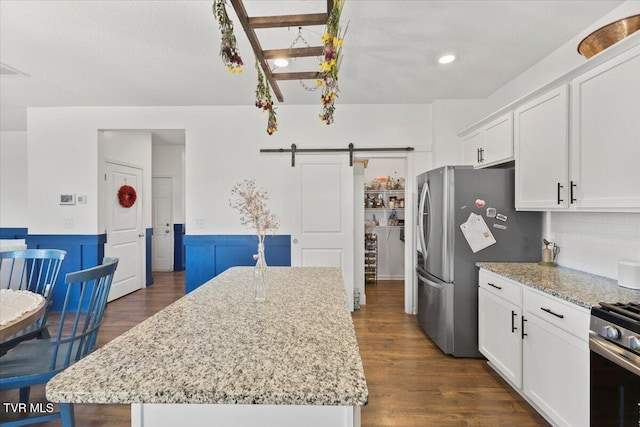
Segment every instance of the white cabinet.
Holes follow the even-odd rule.
[[[484,146],[481,153],[481,166],[483,167],[506,162],[514,159],[513,136],[513,117],[511,112],[510,112],[487,124],[484,128]]]
[[[640,116],[640,45],[624,53],[574,79],[572,83],[571,183],[573,190],[574,205],[579,209],[592,210],[640,210]]]
[[[514,113],[514,139],[516,166],[515,171],[515,205],[517,209],[554,209],[569,207],[568,192],[569,118],[569,102],[567,85],[563,85],[536,99],[517,108]]]
[[[477,166],[480,162],[480,149],[483,144],[483,139],[484,135],[482,129],[477,129],[479,130],[474,131],[467,135],[462,138],[463,144],[464,164]]]
[[[524,306],[523,314],[525,321],[523,347],[523,393],[557,426],[589,426],[589,368],[590,356],[588,344],[589,314],[570,306],[555,298],[546,296],[525,288],[523,296]]]
[[[514,146],[516,177],[516,208],[522,210],[552,210],[565,209],[591,211],[640,211],[640,78],[640,46],[637,46],[573,78],[569,90],[565,84],[514,109]]]
[[[522,388],[522,349],[520,331],[522,313],[521,304],[521,290],[515,285],[505,281],[497,275],[481,270],[479,278],[478,333],[479,351],[485,356],[496,370],[516,388]]]
[[[492,166],[510,161],[514,159],[513,145],[513,114],[510,112],[503,115],[462,137],[463,145],[464,160],[466,164],[472,164],[477,168]]]
[[[589,350],[588,345],[589,311],[585,309],[488,271],[481,269],[479,276],[479,301],[478,305],[479,343],[480,352],[486,356],[491,366],[546,418],[555,426],[589,426]]]

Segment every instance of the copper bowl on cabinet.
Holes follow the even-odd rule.
[[[577,49],[579,53],[588,59],[640,29],[640,14],[621,19],[613,22],[596,30],[583,39],[579,44]]]

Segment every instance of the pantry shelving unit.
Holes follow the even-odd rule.
[[[365,249],[364,253],[365,259],[365,284],[377,284],[378,255],[378,235],[371,233],[365,233]]]
[[[376,220],[376,228],[404,228],[404,189],[398,190],[365,190],[365,220]]]

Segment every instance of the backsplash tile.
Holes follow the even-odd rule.
[[[554,241],[561,249],[557,260],[559,265],[614,279],[618,279],[618,260],[640,260],[640,213],[592,213],[552,212],[550,216],[550,222],[547,229],[551,230],[550,240]]]

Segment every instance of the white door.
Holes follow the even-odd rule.
[[[348,155],[335,155],[333,156],[301,156],[296,159],[296,167],[299,177],[295,194],[299,197],[299,222],[293,227],[291,247],[292,266],[324,266],[341,268],[350,310],[353,306],[354,272],[353,268],[354,230],[353,170],[348,163]]]
[[[172,217],[173,195],[173,177],[152,177],[153,185],[153,208],[152,212],[153,220],[152,253],[152,271],[173,271],[173,260],[174,238]]]
[[[106,162],[107,216],[107,242],[105,246],[105,257],[119,257],[119,263],[112,284],[108,299],[110,301],[144,287],[144,232],[142,216],[142,169],[109,162]],[[134,188],[137,196],[134,204],[129,207],[123,207],[120,203],[118,197],[118,191],[124,184]]]

